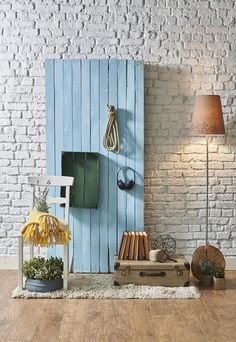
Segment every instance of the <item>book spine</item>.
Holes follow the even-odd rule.
[[[138,260],[138,256],[139,242],[139,233],[137,232],[135,232],[135,238],[134,253],[134,260],[138,261],[136,260]]]
[[[129,253],[129,260],[133,260],[134,254],[134,249],[135,237],[135,233],[133,232],[131,232],[131,239]]]
[[[149,247],[148,236],[146,232],[143,232],[144,243],[145,259],[148,260],[149,260]]]
[[[124,259],[128,260],[126,259],[128,259],[130,244],[131,238],[131,234],[132,233],[128,232],[126,244],[125,248]]]
[[[138,258],[139,260],[143,260],[143,232],[139,232],[139,245]]]
[[[120,260],[123,260],[124,258],[124,257],[126,246],[128,235],[127,231],[126,233],[125,231],[123,234],[122,244],[121,247]]]

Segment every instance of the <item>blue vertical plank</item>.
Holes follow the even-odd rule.
[[[135,113],[136,117],[135,124],[136,139],[135,144],[135,166],[137,174],[137,185],[135,188],[135,219],[137,230],[144,230],[144,67],[141,61],[136,62],[135,75],[135,88],[136,94],[135,109]]]
[[[119,128],[121,145],[121,150],[119,154],[118,153],[117,171],[122,167],[126,166],[126,155],[127,151],[126,130],[127,129],[126,124],[127,119],[126,114],[126,99],[127,95],[126,91],[127,71],[126,60],[118,60],[118,105],[117,116]],[[117,210],[118,220],[118,233],[117,240],[119,245],[121,240],[122,232],[127,229],[126,214],[126,201],[127,197],[125,192],[119,189],[118,190],[118,206]]]
[[[78,152],[82,151],[82,114],[81,91],[81,84],[82,80],[81,69],[81,60],[74,60],[72,64],[73,86],[72,94],[73,102],[72,104],[73,108],[73,151]],[[78,208],[73,208],[74,223],[74,242],[73,247],[74,245],[73,252],[74,255],[73,260],[73,272],[82,272],[83,265],[82,262],[82,243],[83,245],[82,236],[82,210]]]
[[[72,69],[72,60],[65,60],[63,70],[63,78],[64,82],[63,87],[64,103],[63,110],[64,108],[63,117],[63,151],[73,151],[73,98]],[[69,246],[69,264],[71,267],[72,263],[73,253],[73,249],[74,229],[73,208],[70,208],[69,215],[69,226],[71,233],[71,240]]]
[[[128,167],[135,169],[135,143],[134,145],[135,137],[135,63],[132,59],[127,62],[127,111],[126,115],[127,119],[127,133],[126,137],[127,141],[127,153],[126,158],[127,158],[126,162]],[[127,192],[127,230],[131,231],[135,230],[134,216],[135,208],[135,198],[134,200],[135,193],[133,188]],[[132,172],[128,171],[128,178],[129,176],[133,177]]]
[[[90,89],[91,91],[90,68],[90,60],[82,60],[82,86],[81,90],[82,94],[81,98],[82,102],[82,152],[89,152],[91,149],[91,94]],[[82,209],[82,237],[83,241],[82,248],[82,254],[83,272],[90,272],[90,263],[91,257],[90,259],[91,237],[91,222],[90,209]]]
[[[108,154],[107,150],[103,148],[102,142],[103,136],[106,128],[107,118],[107,114],[106,110],[108,102],[108,60],[100,60],[100,124],[100,174],[100,193],[99,197],[100,219],[100,272],[108,272],[108,193],[109,189],[108,185],[109,175],[109,171]]]
[[[66,59],[63,63],[63,81],[64,79],[63,86],[63,94],[64,98],[63,105],[63,147],[64,151],[72,151],[73,145],[73,134],[72,130],[73,122],[72,99],[72,68],[71,61]]]
[[[117,153],[113,152],[109,152],[109,187],[108,192],[109,214],[108,229],[109,237],[108,235],[109,243],[109,271],[113,272],[114,258],[117,253],[117,214],[116,216],[117,210],[117,186],[116,181],[117,159]],[[117,60],[109,60],[109,78],[108,82],[109,86],[109,103],[115,107],[115,110],[117,110],[117,95],[118,91],[117,86],[118,79],[117,70],[118,72],[117,65]]]
[[[91,124],[90,109],[91,103],[90,105],[91,96],[90,89],[91,91],[90,80],[90,60],[83,60],[82,63],[82,90],[81,88],[82,96],[82,147],[82,151],[87,152],[89,152],[91,148]]]
[[[100,138],[100,129],[99,122],[100,124],[99,102],[100,102],[99,97],[99,60],[91,60],[91,152],[99,152]],[[91,209],[91,272],[99,272],[99,215],[99,208],[95,209]]]
[[[46,163],[47,175],[55,175],[55,94],[54,73],[55,75],[54,68],[54,60],[46,60],[45,65],[45,76],[46,82],[45,80],[46,88]],[[55,256],[55,248],[48,248],[48,256]],[[51,197],[55,196],[55,188],[51,188],[49,193]],[[53,214],[56,213],[52,210],[49,211]]]

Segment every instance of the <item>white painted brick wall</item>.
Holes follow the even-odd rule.
[[[235,124],[236,104],[235,68],[236,64],[236,18],[236,3],[232,0],[185,1],[181,0],[41,0],[6,0],[0,2],[0,168],[0,255],[16,255],[16,241],[14,237],[18,232],[27,212],[25,201],[28,195],[27,175],[45,173],[45,97],[44,58],[128,58],[143,59],[146,64],[145,69],[145,224],[153,239],[157,232],[167,232],[176,237],[179,251],[190,256],[197,245],[204,243],[205,215],[205,148],[203,140],[190,137],[191,115],[196,94],[212,93],[221,95],[227,132],[226,138],[213,139],[210,146],[210,240],[228,256],[236,256],[236,183],[235,178],[236,128]]]

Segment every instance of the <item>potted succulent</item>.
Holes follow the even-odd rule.
[[[226,288],[226,282],[224,269],[220,267],[216,267],[214,271],[213,282],[213,288],[216,290],[225,290]]]
[[[207,259],[203,259],[205,260],[200,260],[199,265],[201,273],[201,280],[204,287],[211,287],[213,282],[214,264],[215,263]]]
[[[63,288],[63,281],[62,277],[63,269],[63,263],[61,258],[51,257],[47,259],[43,257],[37,257],[39,258],[34,258],[28,261],[24,261],[22,268],[22,273],[26,278],[25,287],[28,291],[33,292],[49,292],[57,290]]]

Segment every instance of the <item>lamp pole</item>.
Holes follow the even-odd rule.
[[[208,195],[209,189],[208,191],[209,183],[209,164],[208,153],[209,137],[207,133],[206,136],[206,229],[205,244],[207,247],[208,243]]]

